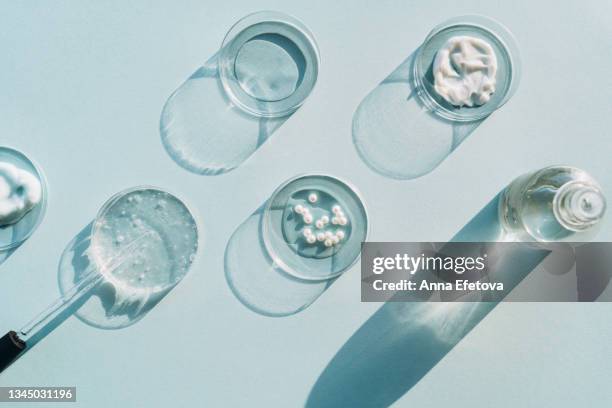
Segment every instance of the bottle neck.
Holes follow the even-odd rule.
[[[605,198],[597,186],[589,183],[576,181],[567,183],[560,188],[555,196],[553,203],[553,208],[555,216],[561,225],[570,230],[579,232],[584,231],[596,225],[603,218],[606,208],[606,203]]]

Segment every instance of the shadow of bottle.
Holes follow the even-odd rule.
[[[421,102],[413,80],[413,64],[418,50],[414,50],[399,66],[365,97],[357,109],[353,117],[352,130],[353,143],[361,159],[374,171],[386,177],[405,180],[420,177],[432,171],[468,137],[486,118],[469,122],[458,122],[444,119],[425,107]],[[430,69],[427,75],[432,75]]]
[[[220,80],[218,62],[219,51],[214,55],[201,67],[196,70],[166,101],[160,118],[160,134],[163,145],[168,154],[178,165],[191,172],[202,175],[219,175],[235,169],[245,161],[263,145],[268,139],[293,113],[282,117],[270,118],[256,116],[248,113],[233,104],[228,97]],[[271,36],[266,36],[264,41],[272,41],[290,55],[299,72],[304,71],[304,62],[287,45]]]
[[[279,317],[292,315],[305,309],[313,302],[333,283],[335,279],[312,281],[299,279],[286,273],[274,263],[265,247],[261,231],[261,219],[264,206],[263,205],[238,227],[231,237],[227,245],[225,253],[225,274],[228,285],[240,302],[252,311],[266,316]]]
[[[407,392],[417,383],[499,303],[497,302],[391,302],[385,304],[355,332],[336,354],[317,380],[310,393],[306,405],[313,408],[342,406],[361,407],[387,407]],[[499,194],[454,236],[451,242],[491,242],[505,239],[499,220],[498,211]],[[527,257],[515,257],[508,267],[512,275],[506,283],[510,285],[516,285],[535,268],[546,256],[546,251]]]

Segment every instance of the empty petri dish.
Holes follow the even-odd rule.
[[[273,261],[284,271],[298,278],[308,280],[323,280],[333,278],[340,275],[357,261],[360,255],[361,243],[366,240],[368,229],[368,216],[360,195],[347,183],[331,176],[313,174],[295,177],[281,185],[267,202],[262,219],[262,233],[265,247]]]
[[[443,118],[455,121],[473,121],[484,118],[507,102],[514,93],[518,85],[520,77],[520,58],[517,44],[511,32],[499,22],[487,17],[474,15],[456,17],[446,21],[433,29],[418,50],[413,67],[413,79],[416,93],[425,106]],[[438,94],[434,87],[433,64],[438,52],[450,38],[459,36],[467,36],[482,40],[490,45],[497,60],[496,84],[495,89],[488,102],[478,106],[468,107],[464,106],[460,107],[454,106]]]
[[[168,290],[178,283],[187,273],[196,255],[198,247],[198,234],[197,225],[188,207],[175,196],[165,191],[151,187],[137,187],[116,194],[104,204],[97,216],[93,226],[90,247],[90,258],[105,278],[116,290],[116,303],[121,303],[123,299],[136,299],[145,300],[150,295]],[[102,267],[121,255],[127,245],[135,246],[129,255],[129,260],[112,269]],[[141,240],[137,246],[132,245],[136,240]]]
[[[13,166],[20,171],[24,171],[30,174],[36,178],[40,184],[40,198],[37,203],[15,222],[0,226],[0,251],[4,251],[18,246],[31,236],[43,219],[46,210],[48,193],[46,180],[40,167],[30,159],[23,153],[15,149],[4,146],[0,146],[0,162],[10,166]],[[19,191],[14,194],[21,194]],[[18,190],[22,186],[17,186]]]
[[[293,17],[279,12],[265,11],[249,15],[240,20],[230,29],[223,42],[219,57],[219,75],[226,94],[233,103],[250,114],[263,117],[279,117],[288,115],[297,109],[305,100],[315,86],[320,62],[318,49],[312,33],[299,21]]]

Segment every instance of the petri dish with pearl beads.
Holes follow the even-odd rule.
[[[121,192],[110,198],[100,210],[93,225],[90,247],[90,256],[96,265],[105,265],[122,251],[123,247],[142,237],[147,237],[134,253],[130,253],[130,261],[105,273],[105,280],[113,285],[116,291],[116,303],[134,300],[142,301],[154,294],[166,291],[176,285],[187,273],[196,256],[198,245],[198,231],[196,222],[189,208],[175,196],[163,190],[152,187],[144,186],[129,189]]]
[[[273,262],[288,274],[304,280],[326,280],[339,276],[359,259],[362,243],[366,240],[369,229],[367,211],[359,193],[347,183],[332,176],[316,174],[309,174],[296,177],[287,181],[276,190],[268,201],[262,216],[262,236],[265,247]]]

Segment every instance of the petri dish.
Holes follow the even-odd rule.
[[[358,192],[347,183],[331,176],[315,174],[308,174],[291,179],[280,186],[272,195],[268,201],[262,216],[262,234],[265,247],[271,258],[282,270],[295,277],[306,280],[325,280],[339,276],[359,259],[362,243],[367,239],[368,229],[368,218],[366,209]]]
[[[132,188],[121,192],[110,198],[100,210],[93,225],[89,253],[92,262],[108,283],[112,284],[116,291],[116,304],[126,300],[145,300],[152,295],[166,291],[175,286],[187,273],[196,256],[198,248],[198,230],[196,222],[189,208],[175,196],[165,191],[152,187],[145,186]],[[137,241],[141,240],[134,250],[130,250],[129,260],[112,269],[103,268],[123,253],[126,247]]]
[[[195,257],[198,247],[198,231],[194,218],[185,204],[173,195],[157,188],[145,186],[128,189],[113,196],[101,208],[92,226],[88,254],[91,260],[83,272],[83,276],[68,289],[61,286],[62,296],[23,326],[18,333],[10,332],[12,344],[10,351],[13,355],[2,361],[3,365],[9,364],[28,347],[36,343],[65,319],[65,312],[79,311],[83,304],[78,304],[85,298],[88,305],[93,290],[107,282],[115,288],[113,305],[102,316],[106,318],[128,313],[128,303],[136,306],[132,317],[107,325],[100,324],[99,318],[92,320],[78,316],[101,328],[117,328],[125,326],[142,314],[144,307],[158,301],[186,275]]]
[[[224,90],[231,102],[250,114],[261,117],[282,117],[294,112],[306,99],[316,84],[320,62],[318,47],[312,34],[303,23],[291,16],[278,12],[264,11],[251,14],[238,21],[228,32],[220,50],[218,63],[220,79]]]
[[[418,50],[413,65],[413,83],[417,95],[424,105],[436,114],[448,120],[463,122],[479,120],[489,115],[507,102],[517,89],[520,78],[520,57],[517,44],[511,32],[500,23],[488,17],[473,15],[452,18],[437,26],[432,30]],[[498,66],[496,77],[496,89],[488,102],[480,106],[468,107],[456,107],[437,94],[434,88],[434,80],[432,70],[434,60],[438,51],[450,38],[457,36],[469,36],[481,39],[490,44],[497,58]]]
[[[13,148],[4,146],[0,146],[0,162],[10,163],[20,169],[25,170],[36,176],[41,185],[42,191],[42,196],[40,202],[24,215],[20,220],[15,223],[0,227],[0,251],[4,251],[9,250],[18,246],[30,237],[40,224],[45,215],[47,204],[48,189],[46,179],[40,167],[23,153]]]

